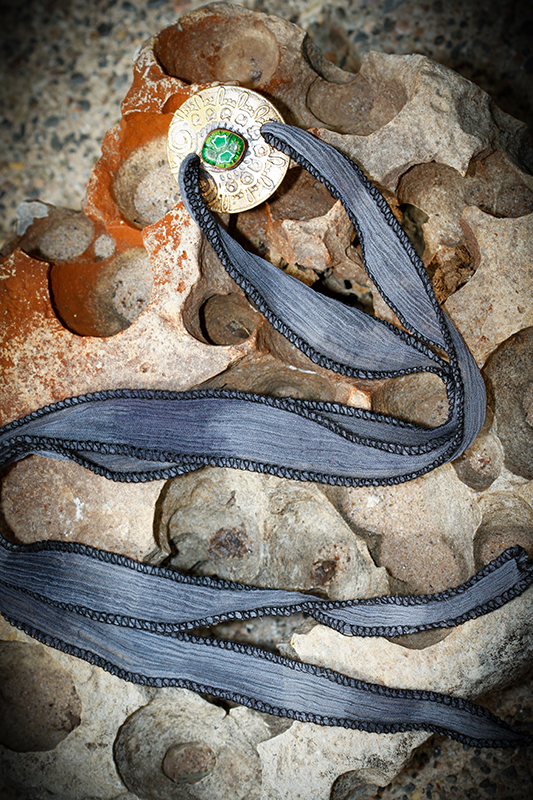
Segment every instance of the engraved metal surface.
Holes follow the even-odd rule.
[[[282,117],[274,106],[260,94],[239,86],[215,86],[201,91],[189,98],[175,113],[169,128],[167,150],[171,170],[177,180],[180,164],[189,153],[196,152],[201,158],[204,141],[212,131],[222,128],[236,133],[245,139],[246,147],[244,156],[233,169],[221,170],[201,160],[200,185],[205,201],[214,212],[238,213],[257,206],[271,195],[283,180],[290,161],[289,157],[268,144],[261,135],[260,129],[263,124],[272,120],[283,122]]]

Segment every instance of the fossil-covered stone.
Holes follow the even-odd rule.
[[[487,495],[481,499],[480,506],[482,518],[474,539],[474,556],[477,569],[480,569],[498,556],[507,548],[518,544],[533,557],[533,509],[530,504],[517,494],[509,492],[495,492]]]
[[[31,456],[5,474],[1,510],[19,541],[49,538],[80,541],[154,562],[165,558],[181,569],[263,585],[308,590],[333,598],[435,591],[460,583],[509,544],[531,547],[532,472],[531,241],[533,190],[525,125],[500,112],[477,86],[426,57],[368,53],[357,74],[338,69],[325,59],[297,25],[232,4],[216,3],[194,11],[143,44],[136,56],[120,123],[106,134],[81,213],[29,200],[19,208],[17,237],[2,252],[0,291],[2,354],[0,425],[67,396],[117,387],[180,389],[208,386],[347,403],[435,426],[444,421],[448,408],[443,384],[432,374],[370,383],[332,374],[314,364],[272,329],[223,269],[188,217],[166,159],[166,135],[172,114],[191,94],[216,82],[237,82],[267,95],[290,123],[308,128],[352,157],[381,190],[426,264],[437,294],[485,371],[493,414],[463,458],[404,486],[332,490],[250,473],[210,468],[169,482],[142,485],[112,484],[73,464]],[[81,721],[51,752],[1,752],[4,780],[29,795],[69,800],[170,797],[342,800],[351,793],[364,798],[393,779],[426,733],[381,736],[278,719],[238,707],[229,711],[183,690],[144,690],[52,649],[49,657],[65,671],[82,705]],[[454,630],[384,641],[346,638],[300,617],[289,622],[275,619],[218,625],[215,633],[260,644],[373,681],[475,696],[512,680],[531,659],[531,590],[506,608]],[[361,244],[342,207],[315,178],[294,165],[270,202],[225,222],[252,249],[298,279],[398,324],[362,268]],[[0,638],[10,644],[36,645],[1,621]]]
[[[210,347],[195,339],[185,328],[180,311],[186,296],[199,274],[198,256],[200,237],[183,208],[179,207],[146,231],[145,240],[151,259],[154,281],[150,304],[134,323],[115,336],[102,338],[94,335],[78,336],[62,325],[51,302],[48,278],[48,265],[17,250],[2,263],[1,300],[2,312],[5,316],[1,362],[3,375],[2,388],[1,422],[5,423],[44,405],[66,397],[116,386],[185,389],[223,370],[231,361],[245,354],[246,343],[235,348]],[[82,300],[84,294],[76,293],[71,297],[74,306]],[[94,319],[89,315],[87,326],[94,326]]]
[[[454,168],[461,176],[466,174],[473,158],[486,151],[501,150],[519,165],[525,156],[530,160],[532,154],[526,126],[496,108],[486,93],[474,84],[443,66],[421,55],[402,56],[371,52],[363,57],[358,80],[367,84],[366,99],[370,106],[363,130],[357,130],[357,124],[348,123],[343,131],[324,120],[319,136],[344,151],[365,167],[371,178],[393,191],[400,177],[412,167],[433,161]]]
[[[478,491],[486,489],[499,477],[503,464],[503,456],[500,442],[494,434],[486,430],[482,430],[474,442],[453,465],[459,477],[465,484]]]
[[[290,729],[276,737],[259,743],[258,748],[262,762],[263,798],[270,800],[329,800],[332,796],[332,787],[339,778],[347,773],[356,773],[358,780],[350,780],[353,788],[357,788],[365,800],[372,797],[379,786],[386,786],[394,776],[409,760],[414,749],[423,742],[427,734],[416,732],[395,734],[385,737],[376,734],[342,729],[322,728],[313,724],[294,722]],[[313,768],[313,764],[320,765],[319,769]]]
[[[384,570],[375,567],[364,543],[356,537],[316,486],[255,473],[210,467],[198,475],[190,474],[174,479],[166,490],[161,512],[159,541],[166,541],[172,564],[177,568],[259,586],[316,591],[335,599],[375,595],[386,590],[387,582]]]

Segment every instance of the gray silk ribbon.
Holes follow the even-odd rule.
[[[0,464],[8,464],[31,453],[70,459],[113,480],[142,481],[170,477],[211,465],[261,471],[292,478],[348,485],[379,485],[407,481],[459,456],[476,437],[485,415],[485,391],[481,376],[464,342],[435,299],[426,270],[380,194],[348,158],[304,131],[270,122],[261,128],[265,139],[308,169],[343,203],[359,235],[367,272],[403,325],[405,331],[319,294],[240,246],[214,219],[200,196],[197,155],[186,157],[179,174],[182,198],[228,272],[271,323],[317,364],[343,374],[371,379],[428,371],[438,375],[446,386],[450,412],[444,425],[430,429],[381,414],[336,404],[221,390],[166,391],[118,389],[67,399],[37,411],[0,429]],[[486,711],[464,700],[424,691],[391,689],[358,681],[330,670],[287,659],[251,646],[194,636],[189,631],[224,620],[303,611],[346,635],[396,635],[455,625],[498,608],[524,591],[533,581],[533,570],[521,548],[510,549],[461,587],[436,595],[411,598],[386,597],[335,603],[297,592],[254,588],[207,578],[193,578],[77,544],[48,542],[25,547],[0,541],[0,609],[8,621],[44,642],[101,666],[125,679],[156,686],[177,685],[236,701],[260,710],[306,721],[383,732],[421,729],[442,732],[468,744],[505,747],[526,743],[526,738]]]

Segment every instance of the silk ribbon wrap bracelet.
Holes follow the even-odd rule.
[[[351,486],[394,484],[410,480],[458,457],[474,440],[484,420],[486,399],[482,377],[464,342],[438,304],[424,266],[381,195],[348,158],[310,134],[275,120],[261,125],[263,141],[303,166],[342,202],[358,234],[368,274],[402,324],[403,330],[320,294],[240,246],[212,216],[201,192],[200,158],[192,152],[183,159],[178,175],[182,199],[227,271],[269,322],[315,363],[344,375],[372,379],[432,371],[446,384],[449,412],[446,423],[431,429],[382,414],[333,403],[273,397],[228,390],[169,391],[118,389],[65,399],[8,424],[0,430],[0,464],[5,465],[33,453],[72,460],[97,473],[118,481],[146,481],[176,476],[211,465],[253,470],[295,479]],[[434,595],[330,602],[305,593],[250,587],[212,578],[196,578],[75,543],[47,542],[21,545],[0,541],[0,610],[9,622],[44,643],[84,659],[130,681],[153,686],[178,686],[241,703],[257,710],[304,721],[384,733],[412,730],[438,731],[471,746],[513,747],[529,743],[528,738],[471,701],[427,691],[395,689],[367,683],[321,667],[294,661],[256,647],[194,635],[191,630],[226,620],[302,612],[348,636],[391,636],[456,625],[497,609],[523,592],[533,583],[533,567],[520,547],[511,548],[460,587]]]

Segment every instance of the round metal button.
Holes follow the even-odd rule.
[[[284,121],[274,106],[260,94],[239,86],[215,86],[201,91],[192,96],[175,112],[168,131],[167,149],[171,172],[177,177],[181,163],[188,154],[195,152],[201,157],[200,187],[206,203],[214,211],[236,213],[255,207],[268,198],[280,184],[286,173],[290,160],[288,156],[272,147],[261,136],[260,127],[269,120]]]

